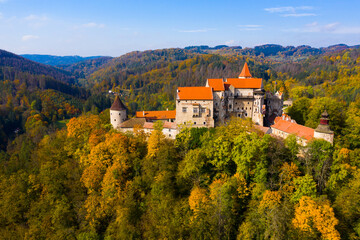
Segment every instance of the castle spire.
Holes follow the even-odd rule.
[[[126,106],[123,104],[118,95],[117,95],[110,109],[111,110],[119,111],[124,110],[126,110]]]
[[[239,78],[251,78],[252,76],[249,70],[247,63],[245,62],[244,66],[239,76]]]

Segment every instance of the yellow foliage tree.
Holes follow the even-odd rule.
[[[335,217],[334,213],[329,201],[316,202],[312,198],[307,196],[303,196],[300,200],[299,203],[295,209],[295,216],[292,222],[294,227],[300,230],[305,233],[314,234],[316,230],[321,233],[322,240],[323,239],[335,240],[340,239],[340,233],[334,228],[338,224],[338,220]]]

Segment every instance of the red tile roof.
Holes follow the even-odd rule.
[[[252,76],[249,70],[247,63],[245,62],[244,66],[241,73],[240,73],[239,77],[251,78]]]
[[[212,87],[213,89],[213,91],[224,91],[225,89],[223,79],[208,79],[208,83],[209,87]]]
[[[284,120],[281,117],[277,117],[275,120],[275,124],[270,127],[276,129],[277,129],[287,133],[296,135],[307,140],[312,140],[310,139],[314,138],[314,129],[297,124],[297,123]]]
[[[158,119],[158,120],[163,119],[175,119],[176,117],[176,110],[171,110],[173,111],[137,111],[136,113],[136,117],[139,118],[143,118]]]
[[[226,80],[228,84],[230,84],[235,87],[233,88],[250,89],[257,89],[262,88],[262,79],[260,78],[248,78],[244,79],[234,78],[227,78]]]
[[[213,100],[212,88],[210,87],[179,87],[177,93],[178,99],[183,100]]]

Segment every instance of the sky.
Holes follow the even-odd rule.
[[[197,45],[207,45],[211,46],[222,45],[252,47],[264,44],[279,44],[285,46],[309,45],[313,47],[322,47],[342,43],[350,45],[360,45],[360,0],[256,0],[252,1],[234,0],[125,0],[0,0],[0,49],[19,54],[36,54],[94,56],[96,55],[116,57],[131,51],[141,51],[153,49],[173,48]]]

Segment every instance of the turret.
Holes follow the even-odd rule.
[[[333,144],[334,134],[333,130],[332,132],[329,125],[329,116],[326,110],[321,114],[320,123],[314,132],[314,137],[317,138],[323,139]]]
[[[120,99],[117,95],[110,109],[110,120],[112,125],[114,129],[117,129],[119,125],[127,119],[127,109]]]
[[[252,78],[252,76],[249,70],[247,63],[245,62],[244,66],[239,76],[239,78],[243,78],[241,79],[248,78]]]

